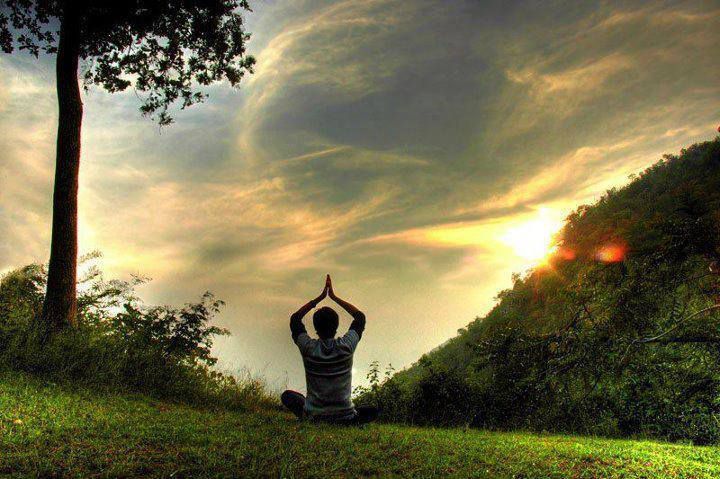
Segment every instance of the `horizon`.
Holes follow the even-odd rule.
[[[260,372],[273,384],[303,390],[305,380],[299,355],[289,336],[289,314],[321,291],[326,273],[331,273],[337,293],[367,313],[367,329],[355,358],[355,384],[363,384],[371,360],[401,369],[456,335],[456,331],[491,309],[496,293],[511,286],[511,275],[541,262],[565,217],[581,204],[589,204],[668,154],[716,136],[719,63],[708,60],[720,39],[720,10],[702,2],[653,2],[619,8],[572,3],[572,8],[468,3],[440,6],[432,2],[265,2],[248,15],[249,50],[259,60],[254,73],[235,91],[226,85],[212,86],[208,102],[175,115],[176,124],[159,130],[150,120],[141,118],[134,92],[112,95],[93,88],[86,95],[80,194],[80,252],[102,251],[102,268],[110,278],[141,274],[155,279],[139,291],[146,303],[185,304],[209,290],[228,303],[216,321],[233,335],[215,341],[222,368]],[[20,54],[0,57],[0,126],[6,134],[0,140],[0,229],[6,239],[0,247],[0,273],[33,262],[47,262],[56,117],[53,62]],[[342,313],[341,331],[350,324]]]

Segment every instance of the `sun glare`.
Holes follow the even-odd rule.
[[[551,211],[547,209],[541,209],[535,217],[512,226],[501,236],[501,241],[510,248],[519,257],[530,262],[536,263],[547,258],[553,247],[553,235],[562,227],[563,221],[562,216],[557,212]]]

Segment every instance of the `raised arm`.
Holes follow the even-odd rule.
[[[349,329],[355,330],[359,337],[361,337],[365,328],[366,320],[365,314],[353,305],[350,303],[338,297],[335,293],[329,276],[328,274],[326,281],[326,288],[328,288],[328,296],[338,304],[354,318]]]
[[[290,320],[290,327],[293,340],[296,341],[298,336],[303,333],[306,333],[306,329],[302,321],[305,315],[324,299],[328,295],[329,283],[329,274],[325,286],[321,294],[304,305],[291,315]]]

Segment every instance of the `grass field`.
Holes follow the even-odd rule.
[[[330,477],[385,476],[390,477],[571,478],[720,478],[720,447],[697,447],[648,441],[613,440],[570,436],[435,429],[372,424],[362,429],[301,424],[279,411],[234,412],[205,410],[160,402],[142,396],[105,394],[50,384],[15,373],[0,373],[0,477],[223,477],[253,476],[285,477]]]

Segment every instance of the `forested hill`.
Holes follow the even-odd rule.
[[[558,238],[558,247],[548,264],[515,278],[513,288],[499,293],[497,306],[486,316],[475,320],[455,338],[396,375],[376,391],[365,394],[360,400],[381,402],[386,419],[425,424],[462,424],[493,428],[523,428],[617,435],[647,435],[706,443],[720,441],[720,270],[720,138],[682,150],[679,156],[668,155],[621,189],[608,191],[595,205],[579,207],[568,219]]]

